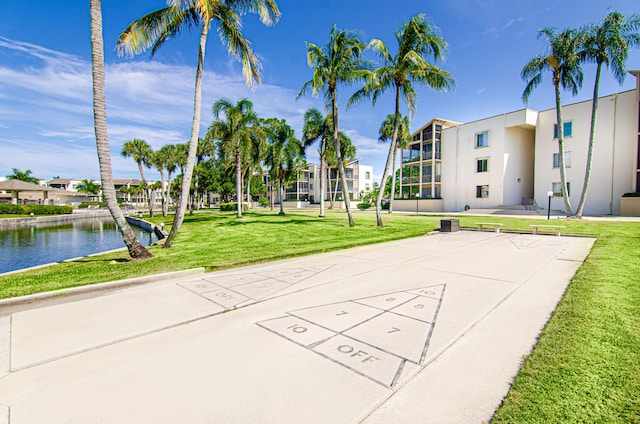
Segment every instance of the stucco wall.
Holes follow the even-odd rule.
[[[637,119],[635,101],[635,90],[604,97],[599,100],[592,172],[584,214],[612,214],[616,215],[620,213],[620,196],[626,192],[632,191],[635,145],[637,141]],[[572,136],[565,138],[565,152],[571,152],[571,167],[567,169],[567,180],[570,184],[570,199],[573,210],[577,208],[583,185],[587,157],[592,101],[586,101],[562,107],[562,113],[564,122],[572,121]],[[553,168],[553,154],[558,152],[558,142],[553,137],[553,129],[556,122],[556,108],[539,112],[536,136],[535,167],[535,197],[541,205],[547,201],[546,192],[552,189],[552,182],[560,182],[559,168]],[[551,209],[565,210],[562,197],[553,197]]]

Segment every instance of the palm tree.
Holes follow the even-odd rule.
[[[29,168],[23,172],[16,168],[12,168],[12,170],[13,174],[5,176],[9,179],[18,180],[35,184],[36,184],[40,183],[38,179],[32,176],[31,177],[32,172]]]
[[[201,167],[201,163],[205,157],[211,156],[214,151],[214,146],[212,140],[199,138],[198,142],[198,146],[196,156],[196,161],[194,169],[195,173],[194,184],[194,191],[193,198],[191,202],[190,214],[193,214],[195,208],[200,209],[200,199],[198,194],[199,184],[199,173]]]
[[[406,148],[411,140],[410,125],[410,119],[406,116],[401,116],[398,128],[396,143],[397,147],[402,148]],[[379,130],[379,142],[393,141],[393,135],[395,128],[395,114],[389,114],[383,122]],[[391,194],[389,200],[389,208],[388,213],[392,213],[393,209],[393,201],[395,196],[396,180],[396,158],[397,148],[393,150],[391,181]]]
[[[539,30],[539,38],[545,38],[549,44],[550,50],[547,54],[542,54],[530,60],[521,71],[521,78],[528,82],[522,95],[522,100],[526,105],[531,92],[542,82],[543,74],[546,70],[551,72],[555,94],[556,104],[557,131],[559,151],[560,173],[563,197],[567,216],[573,215],[566,184],[566,170],[564,153],[563,124],[561,110],[561,103],[560,88],[571,91],[575,96],[582,84],[583,74],[580,64],[579,49],[581,41],[578,31],[571,29],[566,29],[559,33],[555,28],[548,27]]]
[[[344,165],[341,155],[337,99],[337,87],[339,83],[352,83],[360,78],[361,72],[369,64],[361,58],[365,45],[354,31],[338,30],[334,24],[331,30],[329,43],[321,47],[307,41],[307,58],[309,66],[313,68],[313,78],[305,83],[298,94],[297,99],[311,89],[313,96],[323,92],[327,109],[331,109],[334,126],[334,138],[335,150],[338,156],[338,167],[341,180],[344,200],[350,228],[355,225],[350,206],[350,199],[344,169]]]
[[[406,101],[410,118],[415,110],[416,102],[416,95],[414,83],[423,84],[437,91],[446,92],[451,91],[455,86],[455,80],[450,73],[429,62],[432,57],[434,61],[442,59],[447,49],[447,43],[439,34],[438,28],[430,23],[422,13],[414,17],[395,31],[395,36],[398,43],[398,51],[393,57],[382,40],[375,39],[370,42],[369,46],[374,49],[383,61],[383,65],[375,70],[368,72],[366,85],[355,93],[349,100],[348,107],[370,97],[374,105],[381,94],[389,90],[394,90],[395,98],[394,125],[389,151],[376,202],[376,212],[377,226],[382,227],[381,207],[382,199],[391,163],[397,144],[401,116],[400,111],[400,102],[401,96]]]
[[[170,196],[171,178],[178,166],[177,151],[177,145],[169,144],[163,146],[155,152],[155,165],[161,174],[162,184],[162,211],[163,217],[166,217],[168,213],[168,207]],[[163,169],[167,171],[167,183],[165,188]]]
[[[304,118],[302,143],[305,150],[318,141],[320,145],[318,150],[320,161],[320,174],[319,178],[320,184],[319,188],[320,192],[320,212],[319,217],[325,217],[325,194],[326,190],[325,186],[326,160],[326,155],[327,151],[333,143],[333,135],[334,129],[332,124],[333,122],[331,115],[323,116],[321,112],[315,108],[310,108],[305,113]],[[341,132],[341,141],[345,140],[346,135]],[[332,150],[335,151],[335,145]]]
[[[267,25],[272,25],[280,18],[280,12],[275,0],[167,0],[167,7],[152,12],[131,23],[118,38],[117,49],[120,54],[136,55],[150,47],[152,56],[165,41],[179,34],[181,30],[200,26],[199,48],[196,72],[194,95],[194,111],[186,167],[183,177],[181,192],[172,227],[163,247],[170,247],[184,219],[195,161],[200,125],[202,81],[203,65],[207,38],[212,22],[216,22],[218,32],[229,53],[240,59],[246,84],[252,86],[260,82],[260,63],[253,53],[250,42],[243,35],[240,14],[248,12],[258,13],[262,22]]]
[[[336,178],[333,191],[331,188],[331,168],[339,169],[338,164],[338,156],[335,150],[335,144],[333,141],[333,123],[331,115],[328,115],[326,121],[326,126],[332,130],[328,134],[328,140],[327,147],[325,151],[325,162],[328,168],[327,171],[327,180],[330,196],[330,201],[332,210],[337,196],[339,178]],[[341,155],[343,165],[345,165],[356,157],[356,148],[349,137],[344,132],[340,131],[340,157]]]
[[[250,138],[250,145],[248,150],[248,154],[245,160],[246,168],[245,173],[247,182],[246,186],[247,206],[248,210],[251,209],[251,181],[254,171],[262,171],[261,167],[267,148],[265,135],[266,135],[264,131],[260,131],[260,136]],[[265,121],[260,119],[260,125],[264,125]]]
[[[215,118],[208,131],[208,138],[221,141],[221,149],[225,157],[234,159],[236,171],[236,191],[238,206],[237,217],[242,218],[243,198],[242,184],[243,180],[243,164],[250,154],[251,146],[255,145],[254,138],[264,137],[263,131],[259,124],[259,120],[253,109],[253,103],[246,99],[241,99],[234,105],[227,99],[220,99],[213,104],[212,109]],[[223,120],[221,114],[225,115]]]
[[[77,184],[76,188],[79,192],[87,194],[91,196],[97,197],[99,194],[101,189],[101,185],[95,183],[90,179],[84,179],[78,184]]]
[[[300,141],[295,137],[294,130],[283,120],[273,118],[264,121],[264,126],[267,138],[267,148],[265,156],[265,162],[269,169],[269,173],[272,180],[278,180],[279,184],[280,214],[285,214],[284,209],[284,189],[285,181],[288,176],[296,175],[296,169],[302,165],[304,156],[304,150]]]
[[[164,212],[167,200],[165,190],[165,173],[164,173],[168,158],[166,150],[159,149],[151,154],[149,161],[150,165],[154,166],[159,172],[161,177],[161,181],[159,187],[155,184],[156,187],[160,189],[161,197],[161,209],[163,214],[166,218],[166,214]]]
[[[635,14],[627,18],[616,10],[608,14],[599,25],[589,25],[585,30],[583,41],[583,52],[585,60],[596,63],[596,70],[592,104],[591,123],[589,137],[589,144],[583,188],[575,216],[581,219],[583,212],[591,174],[597,109],[598,105],[598,95],[601,70],[603,65],[609,66],[616,80],[621,86],[626,76],[626,65],[629,49],[640,45],[640,16]]]
[[[129,140],[124,143],[121,153],[124,158],[132,157],[138,166],[141,177],[143,187],[148,187],[147,181],[144,174],[144,167],[150,167],[153,155],[153,151],[149,144],[143,139],[134,138],[133,140]],[[153,217],[153,207],[152,190],[149,189],[147,194],[148,196],[150,217]]]
[[[133,259],[144,259],[154,257],[137,239],[134,233],[131,229],[118,205],[113,181],[111,159],[109,147],[106,119],[105,83],[104,62],[104,51],[102,31],[102,17],[100,0],[90,0],[90,28],[92,61],[93,95],[94,125],[96,137],[96,143],[104,198],[108,208],[122,235],[130,255]]]

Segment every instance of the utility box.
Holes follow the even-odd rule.
[[[459,220],[457,219],[442,219],[440,222],[440,231],[443,232],[455,232],[459,231]]]

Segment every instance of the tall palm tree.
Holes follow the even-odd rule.
[[[429,22],[422,13],[415,16],[395,31],[395,36],[398,43],[398,51],[393,57],[387,47],[381,40],[375,39],[371,41],[369,45],[381,58],[383,65],[375,70],[368,72],[366,85],[355,93],[349,100],[348,107],[370,97],[374,105],[381,94],[390,90],[394,90],[395,97],[394,126],[392,137],[376,203],[376,212],[377,226],[382,228],[381,205],[382,199],[391,163],[397,144],[399,127],[401,119],[400,106],[401,96],[405,101],[411,117],[416,107],[416,92],[413,83],[425,85],[437,91],[446,92],[451,91],[455,86],[455,80],[450,73],[429,62],[430,58],[437,61],[443,58],[447,48],[447,42],[440,36],[438,28]]]
[[[148,189],[148,186],[146,178],[144,174],[144,167],[150,168],[153,154],[153,151],[149,144],[143,139],[134,138],[125,142],[122,149],[121,154],[124,158],[132,157],[138,166],[141,177],[143,187],[147,189],[147,198],[149,202],[149,208],[150,216],[153,217],[153,207],[152,190]]]
[[[164,216],[166,216],[164,212],[167,200],[165,190],[165,169],[167,162],[168,158],[166,150],[159,149],[152,153],[149,159],[149,164],[157,169],[160,174],[161,178],[159,186],[161,198],[161,210]]]
[[[12,172],[14,172],[10,175],[6,175],[7,179],[11,179],[18,180],[35,184],[36,184],[40,183],[38,179],[32,176],[31,177],[32,172],[29,168],[23,172],[16,168],[12,168]]]
[[[251,208],[251,182],[254,171],[262,172],[262,168],[261,166],[265,156],[267,147],[266,140],[266,131],[261,131],[259,136],[250,138],[251,147],[249,146],[247,158],[244,159],[246,168],[245,173],[247,183],[246,185],[247,207],[249,211]],[[261,119],[259,125],[264,126],[265,121]]]
[[[101,0],[90,0],[90,29],[92,62],[94,126],[96,137],[96,143],[104,198],[107,206],[123,237],[124,242],[131,257],[135,259],[147,259],[153,256],[137,239],[127,222],[125,217],[118,205],[113,179],[106,120],[106,109],[105,88],[104,49],[102,31]]]
[[[344,169],[344,165],[341,155],[337,98],[337,87],[339,83],[350,84],[361,78],[361,71],[367,67],[368,63],[361,58],[365,45],[355,32],[337,29],[335,25],[331,29],[329,42],[321,47],[312,43],[306,42],[308,65],[313,68],[313,78],[305,83],[298,94],[298,98],[310,90],[314,96],[323,92],[327,109],[331,110],[334,126],[334,138],[335,150],[338,157],[338,167],[341,180],[344,200],[350,228],[355,225],[350,206],[350,199]]]
[[[182,188],[171,230],[163,247],[170,247],[184,219],[196,155],[200,125],[202,78],[206,41],[212,22],[216,24],[218,34],[229,53],[240,59],[246,84],[252,86],[260,82],[260,63],[253,53],[250,42],[243,35],[240,14],[248,12],[258,13],[262,22],[267,25],[272,25],[280,18],[280,12],[275,0],[167,0],[167,7],[152,12],[131,23],[118,38],[117,49],[120,54],[136,55],[150,47],[152,56],[164,42],[177,35],[184,29],[200,27],[199,49],[196,72],[194,96],[194,110],[188,156],[182,183]]]
[[[267,140],[267,147],[265,157],[265,162],[269,169],[269,174],[273,181],[278,180],[279,184],[280,214],[285,214],[284,209],[284,189],[285,181],[288,176],[296,175],[296,169],[300,166],[303,161],[304,155],[304,150],[300,141],[295,137],[294,130],[283,120],[273,118],[264,121]]]
[[[408,116],[401,116],[400,119],[396,137],[396,145],[400,148],[406,148],[411,140],[410,125],[410,121]],[[383,122],[379,130],[379,142],[385,143],[383,142],[393,141],[393,136],[395,128],[395,114],[389,114]],[[388,213],[392,213],[393,209],[393,201],[395,196],[396,178],[396,161],[397,148],[393,150],[391,181],[391,194],[389,200],[389,206]]]
[[[590,25],[586,27],[583,42],[583,53],[585,61],[596,62],[596,70],[592,104],[591,123],[589,137],[589,144],[583,188],[577,209],[575,214],[578,219],[582,217],[591,174],[598,102],[599,83],[603,64],[610,68],[618,84],[623,84],[626,74],[626,62],[630,48],[640,45],[640,15],[634,14],[627,19],[621,12],[613,11],[608,14],[599,25]]]
[[[333,125],[333,120],[331,114],[323,116],[321,112],[315,108],[310,108],[305,113],[304,118],[302,143],[305,150],[317,142],[320,144],[318,150],[320,161],[319,185],[320,195],[320,212],[319,217],[325,217],[325,194],[326,190],[325,185],[326,175],[326,155],[329,148],[335,151],[335,146],[332,147],[334,130]],[[341,145],[347,135],[341,132]]]
[[[338,166],[338,156],[335,150],[335,144],[333,141],[333,123],[331,115],[327,115],[326,120],[326,126],[332,130],[328,134],[328,140],[327,147],[325,151],[325,162],[327,166],[327,181],[330,197],[330,204],[332,209],[334,208],[334,204],[337,196],[338,187],[341,186],[339,176],[336,178],[333,190],[331,188],[331,168],[339,169]],[[352,141],[344,132],[340,131],[340,154],[342,162],[344,166],[350,161],[355,160],[357,150]]]
[[[162,213],[165,218],[168,214],[168,204],[170,203],[170,199],[172,175],[176,170],[178,166],[178,161],[177,154],[178,147],[172,144],[168,144],[161,147],[156,153],[156,159],[162,164],[162,168],[167,170],[167,181],[166,188],[163,182],[163,199]],[[163,175],[161,171],[161,177]]]
[[[241,99],[235,105],[227,99],[220,99],[213,104],[212,111],[214,115],[214,121],[208,129],[208,138],[221,141],[221,149],[225,157],[234,159],[236,171],[236,190],[238,206],[237,217],[242,218],[243,200],[243,165],[250,154],[251,147],[255,145],[254,138],[264,137],[264,133],[259,123],[259,119],[254,111],[252,102],[247,99]]]
[[[206,138],[199,138],[198,142],[198,146],[196,154],[196,162],[194,168],[195,175],[194,182],[194,191],[193,198],[191,202],[190,214],[193,214],[195,208],[200,209],[200,203],[201,199],[198,192],[199,188],[199,176],[200,172],[201,164],[205,157],[211,156],[214,152],[214,146],[213,141]]]
[[[521,78],[528,82],[522,95],[522,100],[526,104],[531,93],[542,81],[544,71],[550,71],[552,75],[552,81],[555,93],[556,107],[557,130],[559,151],[560,173],[563,198],[567,216],[572,216],[573,214],[567,189],[563,131],[563,123],[561,109],[561,101],[560,88],[571,91],[573,95],[577,94],[583,80],[583,74],[580,64],[580,57],[579,50],[581,42],[581,38],[578,31],[571,29],[566,29],[559,33],[555,28],[549,27],[539,30],[539,38],[545,38],[549,45],[549,51],[533,58],[525,65],[521,72]]]

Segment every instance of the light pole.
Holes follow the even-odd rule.
[[[416,214],[420,213],[419,212],[419,204],[420,194],[418,193],[417,192],[415,196],[416,198]]]
[[[547,217],[548,221],[550,219],[550,215],[551,199],[553,195],[553,191],[549,191],[547,192],[548,200],[548,210]]]

